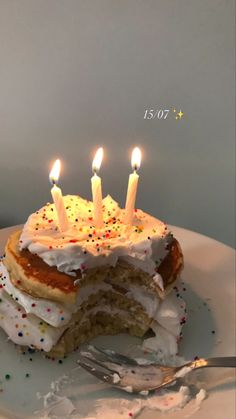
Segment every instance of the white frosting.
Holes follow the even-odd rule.
[[[51,391],[46,394],[47,395],[41,396],[38,392],[38,399],[42,398],[43,400],[44,409],[43,412],[35,412],[34,417],[37,418],[43,419],[44,418],[51,418],[49,419],[56,418],[63,418],[63,419],[71,417],[72,412],[76,409],[75,408],[73,404],[69,398],[64,396],[62,397],[56,394],[52,391]],[[39,414],[40,416],[37,415]]]
[[[133,387],[131,386],[125,386],[127,387],[123,387],[122,389],[127,392],[129,393],[133,393]]]
[[[114,266],[119,258],[128,262],[151,274],[155,275],[157,267],[168,252],[166,247],[171,238],[170,233],[164,223],[140,210],[136,210],[132,226],[123,224],[124,210],[119,208],[118,204],[109,195],[103,199],[103,210],[104,226],[100,229],[95,228],[93,222],[93,203],[78,196],[68,195],[63,197],[70,225],[67,233],[61,233],[58,228],[57,217],[54,204],[48,204],[34,213],[30,215],[23,229],[20,239],[20,249],[28,248],[31,253],[35,253],[51,266],[56,266],[59,271],[73,275],[76,270],[83,271],[90,268],[108,264]]]
[[[146,350],[158,352],[160,358],[166,359],[172,355],[177,353],[178,349],[178,338],[180,334],[181,330],[181,324],[184,317],[185,319],[185,303],[182,298],[178,298],[173,290],[160,304],[154,319],[150,327],[151,327],[155,334],[155,336],[144,340],[143,347]]]
[[[23,292],[13,285],[11,281],[7,270],[2,262],[0,262],[0,283],[4,288],[7,293],[22,306],[27,314],[31,313],[35,315],[49,324],[55,327],[67,325],[66,324],[70,321],[73,311],[75,311],[75,306],[67,307],[55,302],[41,298],[37,298],[33,297],[28,294]]]
[[[184,314],[185,304],[182,298],[177,298],[175,294],[171,293],[168,298],[165,298],[157,311],[155,319],[158,323],[161,326],[175,336],[179,335],[181,331],[181,325],[179,320]],[[155,330],[155,326],[154,327]]]
[[[199,409],[203,400],[208,396],[206,392],[203,388],[198,392],[195,398],[191,394],[190,388],[186,386],[180,386],[180,388],[175,390],[167,388],[149,394],[149,397],[141,397],[137,395],[132,397],[127,397],[119,393],[119,397],[112,397],[93,400],[90,398],[83,399],[83,410],[86,414],[86,419],[109,419],[113,418],[120,419],[130,418],[132,413],[132,418],[139,417],[141,412],[145,409],[151,409],[154,413],[162,412],[166,412],[180,411],[180,409],[185,407],[185,410],[176,416],[188,418],[193,416]],[[74,395],[77,390],[78,393],[78,380],[74,380],[74,375],[78,376],[78,370],[74,369],[70,371],[68,376],[63,376],[56,380],[51,382],[50,391],[44,395],[37,393],[37,398],[42,400],[43,404],[43,409],[34,413],[34,417],[39,419],[57,417],[64,417],[82,418],[81,413],[81,398],[75,400]],[[119,376],[115,372],[114,376],[118,376],[114,380],[114,384],[118,382]],[[147,396],[146,392],[141,392],[140,395]]]
[[[144,391],[140,391],[139,394],[146,397],[147,395],[148,397],[149,391],[147,390],[142,390]]]
[[[120,392],[119,397],[96,398],[95,402],[89,398],[85,399],[83,402],[83,411],[86,411],[86,416],[81,413],[81,400],[76,401],[73,395],[73,385],[71,390],[66,392],[66,397],[59,396],[51,391],[43,396],[39,395],[43,400],[44,407],[41,411],[35,412],[34,417],[40,419],[44,418],[47,419],[54,417],[62,417],[60,410],[64,412],[64,417],[93,419],[124,419],[132,417],[132,418],[139,417],[141,412],[145,409],[149,409],[153,411],[155,416],[160,412],[166,413],[178,410],[186,405],[190,401],[191,397],[189,388],[182,385],[178,391],[173,391],[164,389],[149,395],[149,397],[142,397],[138,396],[134,397],[124,397]],[[131,392],[133,388],[127,387],[126,391]],[[147,396],[146,392],[142,392],[142,396]],[[70,416],[73,407],[74,410],[72,415]],[[73,400],[73,405],[72,403],[69,397]],[[143,413],[143,418],[145,414]]]
[[[120,378],[119,374],[115,373],[113,375],[113,383],[116,384],[120,382]]]
[[[49,325],[39,318],[32,314],[27,314],[23,308],[5,292],[3,288],[0,288],[0,325],[14,343],[25,346],[29,346],[38,348],[48,352],[59,339],[65,329],[65,326],[56,328]]]
[[[201,402],[205,399],[207,398],[207,394],[206,390],[202,388],[197,394],[195,400],[196,405],[199,406],[200,406]]]

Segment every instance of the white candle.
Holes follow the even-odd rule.
[[[137,189],[138,185],[139,175],[137,174],[137,170],[139,169],[141,161],[141,152],[139,148],[135,147],[132,153],[131,162],[132,167],[134,171],[129,177],[128,187],[127,192],[125,210],[124,224],[132,224],[136,199]]]
[[[101,179],[97,174],[100,168],[103,157],[103,148],[100,147],[97,151],[94,158],[92,165],[92,169],[94,173],[93,177],[91,179],[92,194],[93,202],[93,213],[94,223],[97,228],[101,228],[103,226],[102,199],[102,188]]]
[[[54,185],[53,186],[51,190],[52,197],[54,202],[57,214],[58,222],[60,231],[62,232],[67,230],[69,226],[69,223],[66,211],[63,200],[62,192],[61,190],[56,184],[59,178],[61,166],[60,160],[56,160],[49,175],[50,182]]]

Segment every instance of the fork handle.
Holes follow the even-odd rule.
[[[210,367],[236,367],[236,357],[232,357],[234,356],[230,357],[219,357],[206,359],[207,365],[205,366]]]
[[[236,367],[236,357],[217,357],[215,358],[209,358],[207,359],[201,358],[197,360],[193,361],[192,366],[193,364],[194,369],[202,368],[207,367]]]

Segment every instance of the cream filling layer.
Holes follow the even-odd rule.
[[[25,312],[27,311],[5,291],[5,287],[0,286],[0,325],[12,341],[20,345],[27,346],[34,346],[39,349],[49,352],[58,341],[61,336],[66,329],[66,325],[59,327],[53,327],[43,320],[34,314]],[[162,351],[166,356],[175,354],[177,351],[177,343],[176,341],[181,329],[180,323],[184,313],[185,305],[182,299],[176,297],[173,290],[164,301],[159,300],[151,327],[156,335],[156,337],[145,340],[148,348]],[[121,310],[115,307],[105,307],[102,305],[94,308],[93,314],[97,311],[104,311],[108,313],[117,315],[122,314]],[[138,286],[135,290],[133,286],[133,292],[136,296],[136,300],[148,306],[148,298],[151,307],[153,300],[141,294],[138,298]],[[90,294],[88,288],[81,297],[87,299]],[[107,289],[112,287],[108,284],[104,284]]]
[[[27,314],[26,311],[1,288],[0,291],[0,327],[6,332],[8,336],[14,343],[25,346],[35,347],[43,350],[48,353],[58,340],[67,326],[55,328],[49,325],[41,319],[32,314]]]
[[[26,293],[20,290],[12,284],[9,274],[4,264],[0,261],[0,283],[8,294],[23,307],[27,314],[31,313],[35,315],[46,322],[50,325],[56,327],[60,327],[68,324],[71,319],[73,313],[77,311],[81,304],[88,300],[90,296],[96,294],[100,291],[114,291],[119,292],[113,288],[111,284],[105,283],[94,285],[86,285],[80,288],[77,297],[76,305],[72,306],[66,306],[46,299],[33,297]],[[130,284],[125,295],[126,297],[134,300],[140,303],[147,313],[150,318],[154,318],[160,301],[157,295],[135,285]],[[126,288],[124,283],[121,288]]]

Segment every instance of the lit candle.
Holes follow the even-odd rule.
[[[100,168],[103,157],[103,148],[100,147],[97,151],[94,158],[92,165],[92,169],[94,174],[92,178],[91,179],[92,193],[93,201],[93,213],[94,223],[97,228],[101,228],[103,225],[102,203],[102,190],[101,179],[97,174]]]
[[[60,160],[59,159],[55,161],[55,162],[49,175],[50,182],[54,185],[53,186],[51,190],[52,197],[54,202],[57,214],[58,222],[60,231],[62,232],[67,230],[69,226],[69,222],[67,217],[66,210],[64,205],[63,198],[61,190],[56,184],[59,178],[61,166]]]
[[[131,165],[134,171],[129,177],[128,187],[127,192],[125,210],[124,224],[132,224],[134,212],[136,197],[138,184],[139,176],[137,173],[138,168],[139,169],[141,161],[141,152],[139,148],[135,147],[132,153],[131,161]]]

